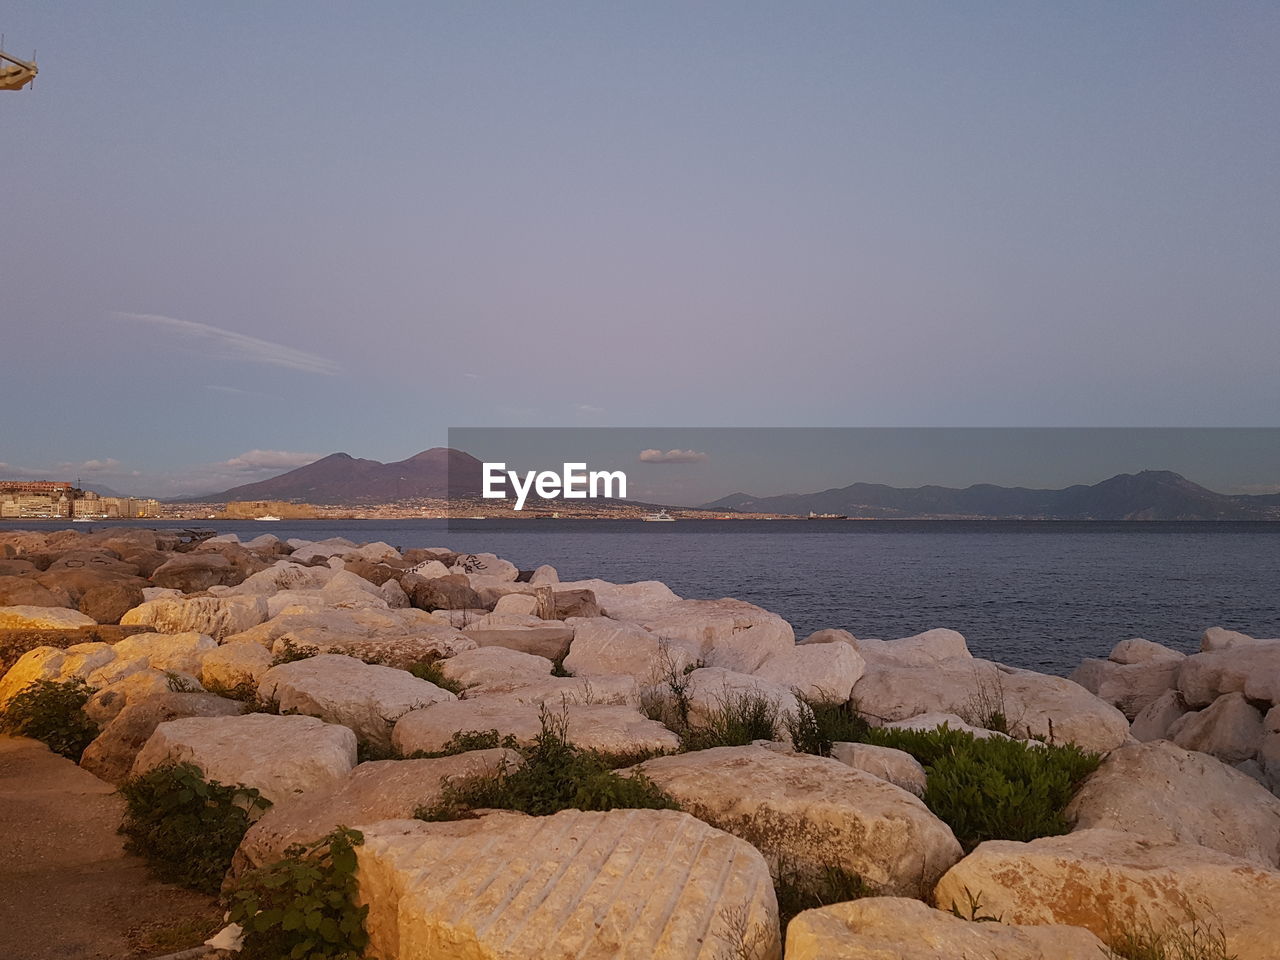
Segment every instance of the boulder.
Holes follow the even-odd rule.
[[[297,539],[291,539],[286,542],[294,548],[291,557],[294,561],[303,562],[343,555],[358,550],[357,544],[344,538],[336,537],[320,541],[309,541]]]
[[[56,594],[33,578],[22,576],[0,576],[0,607],[20,606],[27,607],[66,607],[67,594]]]
[[[414,607],[430,612],[439,609],[449,610],[482,607],[483,603],[464,575],[451,575],[429,579],[413,574],[406,574],[400,581],[402,587]]]
[[[439,799],[445,780],[492,775],[504,766],[516,766],[522,761],[518,752],[502,749],[490,749],[431,759],[371,761],[359,764],[333,791],[315,791],[296,797],[268,810],[247,832],[236,853],[233,869],[237,871],[270,863],[281,858],[289,845],[312,843],[339,827],[390,819],[411,819],[419,807],[427,806]]]
[[[379,563],[398,562],[403,559],[401,553],[391,545],[381,541],[374,541],[360,546],[342,555],[345,560],[353,559],[369,563]]]
[[[1260,642],[1253,637],[1243,633],[1215,626],[1206,629],[1201,636],[1200,647],[1201,652],[1208,652],[1240,645],[1247,645]]]
[[[272,653],[260,645],[247,643],[223,644],[203,655],[200,666],[200,680],[205,687],[210,689],[237,690],[257,689],[260,681],[273,664]]]
[[[888,641],[876,639],[861,639],[854,641],[854,645],[867,660],[886,660],[904,665],[919,666],[930,666],[954,660],[968,660],[972,658],[963,635],[953,629],[935,628],[916,635]]]
[[[151,579],[156,586],[180,590],[187,594],[207,590],[210,586],[226,584],[233,572],[233,563],[219,553],[189,553],[175,555],[154,571]]]
[[[547,619],[566,620],[572,618],[594,618],[602,615],[593,591],[589,589],[573,589],[552,591],[552,616]]]
[[[1185,654],[1161,644],[1141,638],[1130,638],[1119,642],[1115,645],[1108,656],[1108,660],[1117,664],[1128,665],[1157,661],[1169,661],[1180,662],[1185,658]]]
[[[352,730],[308,716],[255,714],[239,716],[186,718],[160,723],[137,756],[132,771],[135,776],[167,761],[194,763],[207,779],[229,784],[240,784],[258,789],[273,805],[312,790],[331,791],[344,780],[356,763],[357,741]]]
[[[143,603],[144,599],[141,587],[131,583],[112,583],[92,588],[83,594],[79,603],[79,611],[100,624],[118,624],[127,611]]]
[[[538,616],[539,602],[535,595],[522,593],[512,593],[503,596],[495,603],[493,613],[501,615],[530,616]]]
[[[547,658],[554,661],[566,657],[576,633],[571,626],[559,624],[543,624],[536,626],[483,626],[462,628],[462,633],[480,647],[497,646]]]
[[[280,708],[315,717],[350,728],[360,740],[384,748],[391,745],[391,730],[397,720],[409,712],[432,704],[456,699],[453,694],[400,669],[370,664],[342,655],[324,654],[272,667],[263,675],[258,689],[261,699],[279,702]]]
[[[449,576],[449,568],[439,560],[434,558],[421,561],[407,568],[401,575],[415,575],[429,580]]]
[[[463,652],[439,662],[439,668],[446,678],[466,688],[483,687],[487,694],[506,692],[550,678],[553,668],[552,662],[545,658],[499,647],[485,647]]]
[[[1234,763],[1250,759],[1256,754],[1263,735],[1263,714],[1250,704],[1241,693],[1230,693],[1219,697],[1206,709],[1186,714],[1172,723],[1168,731],[1168,738],[1180,746],[1212,755],[1228,763]]]
[[[1168,690],[1150,703],[1135,717],[1131,727],[1131,736],[1140,741],[1148,741],[1165,739],[1172,724],[1189,711],[1178,690]]]
[[[87,571],[97,574],[104,574],[128,577],[136,576],[139,570],[133,565],[122,561],[114,551],[90,550],[73,550],[63,552],[47,566],[46,570],[51,572],[72,571],[78,572]]]
[[[14,605],[0,608],[0,629],[44,630],[49,629],[73,629],[86,626],[95,626],[96,622],[78,611],[58,606],[44,606]]]
[[[542,730],[541,704],[521,703],[502,696],[440,703],[406,713],[396,722],[392,737],[393,746],[403,755],[439,751],[457,732],[497,730],[500,736],[514,735],[517,743],[531,745]],[[570,704],[550,709],[557,713],[563,711],[567,719],[567,734],[569,741],[579,747],[611,753],[632,753],[642,751],[673,751],[679,747],[679,738],[659,723],[648,719],[632,707],[598,704]]]
[[[191,632],[206,634],[218,641],[251,628],[267,619],[267,604],[263,597],[254,595],[220,597],[162,598],[148,601],[129,611],[121,619],[121,624],[151,626],[156,632],[173,634]]]
[[[1024,843],[1012,841],[986,841],[944,875],[934,893],[934,901],[941,909],[963,908],[971,895],[980,896],[983,912],[1014,924],[1064,924],[1083,927],[1106,939],[1117,931],[1186,929],[1195,917],[1203,927],[1224,933],[1227,952],[1242,960],[1272,960],[1280,933],[1280,915],[1272,906],[1280,900],[1280,873],[1197,844],[1158,844],[1128,833],[1104,829],[1091,829]]]
[[[498,813],[471,820],[440,823],[394,820],[361,826],[365,842],[357,848],[358,902],[368,906],[369,955],[385,957],[469,957],[502,960],[780,960],[777,904],[764,859],[752,846],[677,811],[617,810],[603,813],[568,810],[545,818]]]
[[[627,676],[609,676],[600,675],[583,677],[549,677],[511,689],[505,683],[492,690],[484,685],[466,690],[465,699],[473,699],[497,693],[507,702],[538,705],[545,704],[556,709],[566,704],[601,704],[637,707],[641,704],[641,687],[634,678]]]
[[[603,615],[617,619],[636,621],[643,621],[659,615],[673,604],[681,599],[667,585],[657,581],[644,581],[626,584],[617,584],[597,579],[558,583],[559,590],[588,589],[594,594]]]
[[[1197,844],[1273,869],[1280,867],[1280,801],[1248,776],[1206,754],[1189,751],[1167,741],[1124,745],[1111,753],[1082,786],[1067,809],[1066,816],[1079,829],[1102,828],[1116,830],[1157,843]]]
[[[252,574],[234,588],[234,593],[238,595],[253,594],[271,595],[282,591],[297,590],[317,590],[322,588],[336,572],[325,566],[306,566],[287,560],[278,560],[270,567],[262,571]]]
[[[87,642],[68,646],[64,649],[65,655],[59,674],[59,679],[65,680],[75,678],[86,680],[98,670],[110,664],[117,658],[112,645],[102,642]]]
[[[394,609],[404,609],[413,606],[397,580],[392,579],[383,583],[379,591],[381,597],[388,607]]]
[[[923,795],[927,786],[927,775],[922,765],[909,753],[892,748],[862,743],[837,742],[832,745],[830,753],[832,759],[888,782],[919,797]]]
[[[243,712],[243,705],[208,693],[179,693],[166,690],[123,703],[86,749],[80,761],[80,766],[102,779],[119,786],[128,778],[138,754],[161,723],[182,718],[197,717],[224,717],[237,716]]]
[[[0,709],[4,708],[12,697],[37,680],[58,680],[66,655],[62,649],[49,646],[41,646],[25,652],[0,680]]]
[[[719,600],[680,600],[665,607],[660,615],[640,621],[641,625],[657,636],[686,647],[697,658],[709,665],[743,673],[753,673],[768,657],[794,648],[794,633],[790,625],[780,617],[744,601],[726,598]]]
[[[931,813],[917,797],[889,783],[833,759],[801,754],[786,754],[754,746],[716,748],[649,760],[636,767],[696,817],[755,845],[775,867],[784,863],[804,875],[817,876],[827,867],[840,867],[857,875],[874,890],[891,895],[927,896],[936,880],[964,855],[949,827]]]
[[[753,672],[755,676],[790,689],[798,695],[813,700],[841,703],[849,700],[854,686],[865,670],[866,664],[861,655],[849,644],[836,642],[796,646],[772,655]]]
[[[576,676],[628,675],[645,684],[658,683],[671,671],[682,677],[686,668],[694,664],[696,658],[682,642],[665,640],[636,624],[597,617],[593,618],[574,618],[565,622],[571,628],[572,644],[563,662],[566,669]]]
[[[500,581],[515,582],[520,571],[514,564],[490,553],[460,555],[450,569],[451,573]]]
[[[533,585],[556,584],[560,581],[558,573],[554,566],[544,564],[539,566],[532,571],[529,581]]]
[[[995,922],[977,923],[931,907],[915,899],[878,897],[836,904],[802,912],[787,925],[785,954],[788,960],[960,960],[964,958],[994,958],[1001,960],[1101,960],[1109,954],[1103,942],[1084,928],[1057,925],[1019,925]]]
[[[859,642],[848,630],[832,628],[825,628],[813,632],[806,637],[797,641],[797,645],[819,644],[837,642],[847,643],[856,649]]]
[[[176,634],[136,634],[118,641],[115,645],[115,653],[119,660],[143,660],[149,667],[163,671],[173,671],[199,676],[203,657],[218,647],[210,636],[194,632]]]
[[[1131,720],[1159,697],[1175,688],[1183,655],[1171,657],[1157,657],[1132,663],[1121,663],[1110,660],[1088,659],[1082,662],[1070,676],[1072,680],[1104,701],[1118,708]]]
[[[199,681],[185,674],[167,673],[146,667],[143,661],[123,661],[137,668],[100,688],[90,697],[83,708],[86,715],[101,727],[109,723],[127,706],[150,698],[174,693],[201,692]]]
[[[1226,693],[1242,693],[1251,700],[1268,702],[1274,704],[1280,702],[1280,640],[1257,640],[1245,637],[1245,641],[1193,655],[1184,660],[1178,673],[1177,686],[1189,706],[1195,708],[1205,707]]]
[[[376,586],[382,587],[389,581],[396,580],[406,572],[384,563],[375,563],[350,555],[344,559],[344,571],[361,577]]]

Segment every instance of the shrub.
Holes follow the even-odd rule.
[[[910,752],[926,769],[929,777],[923,800],[938,817],[948,823],[967,852],[989,838],[1024,841],[1067,833],[1069,826],[1062,813],[1082,781],[1098,767],[1102,757],[1073,745],[1031,745],[999,737],[981,739],[943,726],[929,732],[870,728],[863,741]]]
[[[869,723],[861,717],[853,701],[833,703],[798,696],[799,708],[797,714],[788,714],[785,721],[788,732],[797,751],[829,758],[834,742],[859,742],[864,740],[870,728]]]
[[[369,941],[364,923],[369,907],[356,905],[356,857],[354,848],[364,842],[361,833],[341,827],[314,843],[290,845],[279,862],[247,871],[231,885],[226,898],[229,905],[228,919],[244,928],[243,960],[359,960]]]
[[[541,714],[541,729],[533,745],[522,750],[525,762],[515,767],[504,765],[494,774],[446,782],[439,801],[428,807],[419,808],[415,815],[423,820],[456,820],[469,816],[471,810],[482,808],[515,810],[537,816],[549,815],[567,809],[602,811],[621,808],[678,809],[678,805],[641,772],[625,778],[608,768],[598,754],[575,747],[567,740],[567,715],[553,714],[544,707]]]
[[[126,838],[126,849],[147,859],[160,878],[209,893],[217,892],[236,849],[249,826],[271,805],[256,789],[243,786],[229,786],[204,779],[198,767],[187,763],[166,763],[127,781],[119,788],[127,807],[119,830]]]
[[[61,681],[39,679],[28,685],[10,700],[0,720],[0,727],[7,732],[40,740],[56,753],[78,763],[87,745],[99,734],[98,726],[84,714],[83,707],[95,691],[81,678],[72,678]]]
[[[424,660],[411,665],[408,669],[411,674],[420,679],[425,680],[457,696],[463,692],[464,688],[462,684],[445,676],[437,660]]]
[[[309,645],[298,645],[291,639],[285,638],[281,643],[279,652],[275,654],[271,666],[277,666],[313,657],[319,654],[319,648]]]
[[[1237,955],[1228,952],[1225,934],[1221,927],[1206,923],[1192,913],[1185,926],[1156,931],[1149,921],[1132,930],[1109,936],[1107,956],[1112,960],[1237,960]]]
[[[781,926],[784,933],[790,920],[802,911],[877,895],[857,874],[839,865],[827,864],[817,871],[803,872],[788,861],[777,864],[774,882]]]
[[[503,747],[513,750],[519,748],[516,739],[512,736],[501,737],[496,728],[484,731],[474,730],[455,732],[439,751],[414,751],[408,759],[435,759],[473,751]]]
[[[701,722],[688,724],[683,730],[678,730],[685,750],[700,750],[723,746],[746,746],[757,740],[776,740],[780,731],[780,718],[777,704],[760,694],[748,691],[726,691],[720,698],[716,707],[707,713]]]

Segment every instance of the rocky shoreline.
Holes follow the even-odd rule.
[[[62,750],[89,772],[128,791],[176,769],[262,798],[233,841],[223,889],[233,892],[348,827],[356,831],[347,900],[360,929],[333,928],[373,958],[484,957],[913,958],[1275,958],[1280,933],[1280,765],[1280,642],[1210,627],[1191,656],[1133,637],[1063,679],[972,657],[961,634],[942,628],[895,640],[859,638],[834,627],[798,639],[785,619],[739,599],[682,599],[661,582],[561,581],[551,566],[524,571],[495,555],[261,536],[242,544],[234,534],[188,543],[164,531],[128,528],[0,533],[0,709],[9,725],[71,695],[84,742]],[[508,797],[543,769],[570,783],[569,801]],[[271,910],[254,905],[219,946],[233,945],[242,926],[249,956]],[[1020,813],[1036,802],[1046,812],[1032,825]]]

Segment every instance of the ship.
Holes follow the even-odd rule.
[[[255,520],[260,521],[280,521],[283,519],[279,516],[271,515],[264,515],[255,518]]]
[[[663,509],[658,512],[644,515],[641,519],[647,522],[674,522],[675,518],[670,515]]]
[[[810,511],[807,517],[808,520],[843,520],[848,519],[847,515],[827,513],[820,514]]]

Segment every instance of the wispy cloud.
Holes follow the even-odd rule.
[[[657,449],[646,449],[641,451],[638,458],[640,462],[651,463],[669,464],[703,462],[709,460],[709,455],[704,452],[689,450],[672,449],[665,452]]]
[[[42,468],[30,468],[4,462],[0,462],[0,478],[8,478],[12,479],[23,478],[47,478],[52,479],[50,470]]]
[[[188,349],[197,349],[206,356],[212,351],[223,358],[263,364],[317,374],[337,375],[342,369],[340,364],[327,358],[291,347],[207,324],[158,315],[122,312],[116,312],[111,315],[116,320],[144,323],[165,331],[185,341]]]
[[[216,465],[220,467],[246,471],[285,470],[292,469],[312,463],[321,458],[320,454],[275,450],[265,450],[253,449]]]
[[[587,403],[580,403],[576,405],[576,411],[580,414],[586,416],[597,416],[602,415],[606,412],[605,408],[595,405]]]

